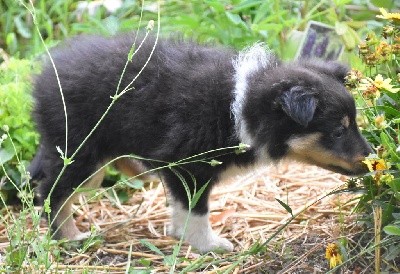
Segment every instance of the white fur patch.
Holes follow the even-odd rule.
[[[226,169],[221,172],[218,176],[218,181],[223,181],[227,180],[232,179],[239,176],[243,176],[254,171],[258,166],[257,164],[261,165],[261,164],[257,162],[256,164],[245,166],[238,166],[234,164],[227,166]]]
[[[239,179],[244,176],[256,173],[258,169],[263,168],[276,164],[269,156],[267,151],[262,148],[263,149],[257,150],[257,161],[252,164],[248,165],[239,166],[234,164],[228,165],[223,171],[218,174],[218,180],[219,182],[223,182],[230,179]]]
[[[277,65],[271,63],[274,59],[272,54],[265,44],[261,43],[257,43],[252,46],[241,51],[233,62],[235,73],[234,77],[235,81],[234,99],[231,106],[231,110],[234,116],[235,122],[236,132],[241,142],[250,145],[253,143],[253,138],[249,133],[245,122],[242,116],[243,106],[248,91],[248,78],[255,72],[261,69],[266,69]]]
[[[233,246],[231,242],[224,238],[219,237],[218,235],[213,232],[211,226],[209,222],[209,214],[201,215],[191,213],[188,221],[185,234],[184,228],[187,217],[189,213],[188,210],[184,209],[180,202],[174,201],[172,205],[172,224],[170,234],[180,239],[183,235],[186,241],[200,252],[203,253],[219,249],[226,251],[233,251]]]

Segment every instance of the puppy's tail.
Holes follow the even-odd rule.
[[[33,190],[34,192],[34,198],[33,203],[38,206],[42,206],[43,202],[39,194],[37,189],[40,182],[45,179],[45,174],[43,168],[43,164],[44,156],[43,147],[40,145],[36,153],[36,154],[30,163],[28,167],[28,171],[30,175],[30,179],[28,183]]]
[[[28,171],[30,174],[31,181],[38,182],[36,181],[41,181],[45,176],[43,169],[43,150],[42,146],[39,146],[39,148],[36,154],[30,163],[29,168],[28,166]]]

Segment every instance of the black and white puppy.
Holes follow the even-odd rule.
[[[246,144],[250,147],[245,153],[219,153],[207,154],[208,160],[188,163],[181,167],[166,168],[159,171],[171,195],[172,215],[171,235],[181,237],[188,210],[188,198],[181,180],[185,180],[192,192],[210,182],[191,213],[184,238],[202,253],[218,248],[230,251],[234,248],[228,240],[220,237],[212,231],[209,221],[208,197],[213,185],[235,167],[276,162],[286,157],[313,164],[348,175],[356,175],[365,171],[361,160],[372,151],[359,132],[355,120],[356,112],[354,100],[343,83],[348,68],[336,62],[311,61],[281,62],[261,44],[256,44],[238,53],[232,50],[169,39],[158,41],[154,53],[140,75],[138,75],[149,57],[156,39],[148,37],[128,65],[120,86],[125,87],[136,77],[132,90],[120,97],[65,171],[50,195],[51,215],[56,238],[81,239],[86,235],[79,231],[70,216],[74,189],[87,179],[89,186],[99,186],[104,174],[103,170],[94,173],[108,161],[120,155],[133,154],[160,162],[142,161],[149,169],[215,149]],[[90,132],[110,104],[116,90],[135,35],[124,35],[111,38],[92,36],[77,37],[52,51],[52,57],[57,68],[63,95],[62,99],[55,72],[50,62],[44,65],[42,73],[37,77],[34,91],[35,105],[34,115],[41,138],[40,157],[34,160],[32,169],[43,177],[39,192],[42,200],[48,196],[63,165],[57,146],[64,151],[66,134],[63,104],[64,98],[68,117],[68,157],[72,154]],[[213,166],[209,164],[211,158],[220,161],[221,165]]]

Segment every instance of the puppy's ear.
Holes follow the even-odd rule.
[[[336,77],[339,81],[344,82],[346,76],[350,70],[349,67],[341,63],[333,61],[327,61],[325,65],[327,71],[329,72]]]
[[[317,100],[313,92],[301,86],[295,86],[289,89],[283,93],[280,97],[280,103],[284,112],[296,122],[302,126],[307,127],[308,123],[312,120],[316,109],[317,104]]]
[[[350,70],[349,67],[342,63],[336,61],[332,61],[312,60],[314,61],[309,61],[306,65],[306,67],[313,69],[318,72],[327,74],[334,77],[341,82],[345,82],[345,77]]]

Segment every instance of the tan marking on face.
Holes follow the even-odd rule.
[[[338,166],[350,171],[357,169],[358,163],[354,162],[347,161],[335,155],[331,152],[322,147],[319,142],[321,135],[320,133],[315,133],[300,137],[295,137],[288,141],[289,149],[289,158],[299,161],[307,163],[316,165],[321,167],[326,168],[331,165]]]
[[[350,119],[347,115],[343,117],[341,121],[341,124],[346,128],[348,128],[350,124]]]

